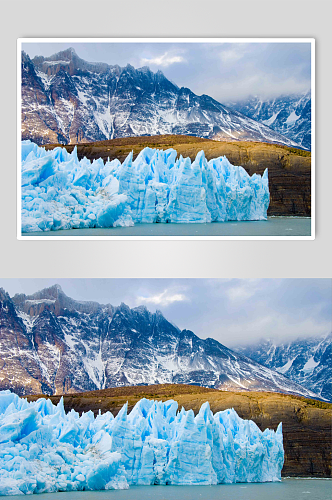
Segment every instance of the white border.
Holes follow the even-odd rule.
[[[17,41],[17,239],[22,240],[97,240],[207,240],[315,240],[315,38],[18,38]],[[311,43],[311,49],[311,164],[311,236],[22,236],[21,231],[21,120],[21,52],[23,43],[116,43]]]

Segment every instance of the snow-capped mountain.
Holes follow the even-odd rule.
[[[300,339],[290,342],[278,344],[270,340],[264,340],[256,344],[235,348],[236,351],[286,376],[295,382],[300,384],[324,398],[332,402],[332,333],[329,334],[321,336]]]
[[[311,149],[311,92],[307,91],[300,94],[283,95],[272,99],[263,99],[257,96],[252,96],[245,100],[237,102],[227,103],[229,107],[259,122],[268,126],[277,132],[285,136],[294,141],[306,149]]]
[[[105,140],[122,137],[164,134],[184,134],[219,140],[244,140],[277,143],[292,146],[298,146],[296,142],[276,132],[267,126],[223,105],[207,95],[197,96],[188,88],[181,88],[167,79],[161,71],[154,73],[147,67],[136,69],[130,65],[123,68],[102,63],[89,63],[79,58],[73,49],[71,48],[46,58],[39,56],[32,59],[22,51],[22,139],[30,139],[38,144],[55,143],[69,144]]]
[[[90,302],[78,302],[66,296],[59,286],[55,285],[29,296],[16,294],[12,299],[0,288],[0,389],[11,389],[20,394],[42,393],[55,394],[98,389],[127,385],[170,383],[185,383],[227,390],[249,390],[291,393],[312,397],[318,396],[281,374],[227,348],[212,338],[202,340],[189,330],[180,330],[172,324],[159,312],[151,313],[143,306],[131,309],[123,303],[118,307]]]

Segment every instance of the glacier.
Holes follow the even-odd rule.
[[[267,168],[262,176],[257,174],[249,175],[242,166],[233,166],[225,156],[206,161],[204,151],[200,151],[193,162],[188,158],[184,158],[173,149],[161,150],[148,148],[142,149],[134,161],[132,151],[122,163],[117,159],[105,163],[101,158],[91,161],[86,158],[78,159],[76,145],[71,154],[59,146],[49,151],[28,140],[21,142],[21,204],[22,232],[59,230],[77,228],[131,226],[138,223],[203,223],[248,220],[265,220],[270,199]]]
[[[205,485],[241,482],[263,482],[280,481],[284,458],[282,428],[281,422],[276,431],[268,429],[262,432],[253,421],[241,419],[233,408],[213,414],[207,401],[201,407],[199,412],[195,417],[193,410],[178,409],[178,403],[172,400],[164,402],[140,399],[128,415],[126,403],[115,418],[111,412],[95,415],[90,411],[80,414],[73,410],[65,412],[62,397],[57,405],[44,398],[30,402],[7,390],[0,392],[0,495],[13,495],[63,491],[124,489],[132,485]]]

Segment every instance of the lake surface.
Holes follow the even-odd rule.
[[[163,237],[167,236],[180,237],[194,236],[201,237],[210,237],[223,236],[227,237],[242,236],[287,236],[291,237],[296,236],[311,236],[311,218],[297,217],[268,217],[267,221],[232,221],[219,223],[217,222],[206,224],[155,224],[138,224],[132,227],[98,228],[75,229],[55,231],[22,233],[22,236],[57,237],[108,237],[112,236],[123,237],[131,236],[138,237],[146,236],[151,237]]]
[[[332,481],[328,479],[309,479],[285,478],[281,482],[275,483],[267,483],[251,484],[247,483],[227,484],[212,486],[138,486],[132,487],[127,490],[96,491],[51,493],[47,494],[38,494],[38,500],[158,500],[300,500],[304,499],[313,500],[331,500],[332,496]],[[3,497],[3,498],[18,499],[22,499],[22,496]]]

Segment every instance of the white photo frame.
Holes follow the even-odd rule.
[[[18,38],[17,43],[17,240],[113,240],[165,240],[169,241],[176,240],[278,240],[315,240],[315,234],[315,39],[311,38]],[[77,43],[138,43],[214,43],[311,43],[311,135],[312,139],[311,154],[311,220],[310,225],[311,231],[309,236],[245,236],[241,235],[227,236],[166,236],[151,236],[145,235],[135,236],[131,235],[125,236],[63,236],[52,230],[52,236],[48,235],[39,236],[21,232],[21,160],[21,56],[22,44],[29,43],[66,43],[70,44]]]

